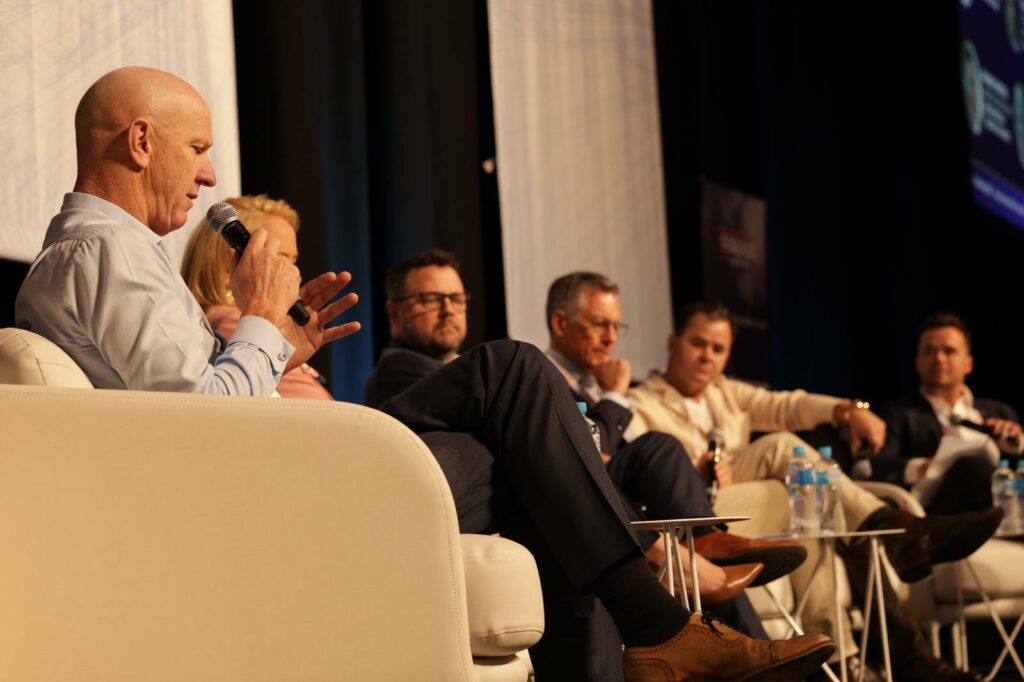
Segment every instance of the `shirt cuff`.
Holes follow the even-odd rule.
[[[267,355],[271,363],[275,375],[279,377],[283,374],[289,360],[296,349],[286,341],[278,329],[266,319],[256,316],[247,315],[241,318],[230,342],[245,342],[256,346]]]
[[[903,474],[904,481],[909,485],[912,485],[918,482],[922,477],[920,472],[922,464],[930,458],[920,457],[914,457],[909,460],[905,466]]]
[[[601,394],[602,400],[609,400],[628,410],[633,411],[633,409],[627,398],[622,394],[616,391],[608,391]]]

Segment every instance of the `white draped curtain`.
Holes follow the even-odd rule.
[[[0,150],[0,205],[6,209],[0,232],[0,257],[30,262],[39,251],[49,219],[59,210],[63,195],[73,188],[76,172],[73,114],[81,95],[98,77],[115,68],[128,65],[150,66],[174,73],[193,84],[206,99],[212,111],[215,145],[211,153],[218,177],[218,187],[202,190],[187,226],[167,239],[171,256],[179,259],[189,232],[211,202],[240,192],[240,173],[231,0],[0,0]]]
[[[665,362],[667,336],[672,326],[652,10],[649,0],[489,0],[488,11],[509,336],[547,347],[548,335],[543,311],[547,288],[556,277],[574,270],[593,270],[613,277],[622,287],[623,318],[633,329],[620,343],[618,354],[630,360],[637,379]]]

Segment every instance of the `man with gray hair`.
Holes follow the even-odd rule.
[[[546,309],[550,340],[547,356],[565,378],[577,401],[586,403],[588,415],[598,424],[601,434],[601,456],[613,481],[631,502],[655,519],[713,515],[702,480],[680,442],[669,435],[653,432],[635,438],[629,431],[634,412],[625,395],[630,383],[631,372],[628,360],[611,357],[618,337],[629,328],[621,320],[619,287],[613,280],[599,273],[579,271],[559,277],[550,286]],[[725,567],[751,562],[764,564],[764,569],[752,584],[759,585],[787,574],[804,561],[807,551],[791,542],[759,542],[706,528],[698,530],[698,553]],[[741,619],[755,632],[762,631],[756,616],[743,596],[737,599]],[[711,582],[722,569],[702,563]],[[649,559],[658,564],[660,546],[649,547]]]

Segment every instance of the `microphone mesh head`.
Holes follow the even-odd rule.
[[[852,478],[856,480],[867,480],[871,479],[873,472],[873,466],[869,459],[864,458],[862,459],[856,459],[853,463],[851,469]]]
[[[235,208],[226,202],[219,202],[210,206],[206,216],[209,227],[219,234],[227,224],[231,222],[239,219],[238,214]]]

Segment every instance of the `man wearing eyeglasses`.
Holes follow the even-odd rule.
[[[714,515],[705,493],[703,479],[691,463],[689,455],[677,439],[666,434],[651,432],[640,435],[630,428],[635,415],[626,394],[630,387],[631,369],[628,360],[611,357],[618,338],[628,332],[629,327],[622,322],[619,286],[603,274],[579,271],[559,277],[550,286],[546,307],[550,337],[549,358],[566,379],[577,401],[587,403],[588,415],[598,424],[601,434],[601,456],[613,481],[634,504],[661,518]],[[807,555],[804,549],[792,543],[751,541],[728,533],[700,529],[697,547],[701,555],[723,566],[749,562],[764,563],[764,569],[755,584],[759,585],[787,574],[802,563]],[[741,616],[746,610],[745,600],[740,600]],[[660,558],[649,555],[655,564]]]
[[[574,272],[555,279],[549,290],[546,312],[550,335],[550,347],[546,354],[566,378],[573,392],[588,405],[588,415],[597,422],[602,432],[602,453],[613,453],[621,447],[633,414],[625,395],[630,386],[631,368],[628,360],[610,357],[618,337],[627,333],[629,328],[622,320],[618,285],[605,275],[589,272]]]
[[[368,406],[377,407],[384,401],[455,358],[467,334],[466,310],[469,300],[459,273],[459,263],[452,253],[438,249],[433,249],[404,260],[388,272],[386,283],[387,302],[386,306],[393,345],[383,351],[378,363],[365,388],[365,401]]]

